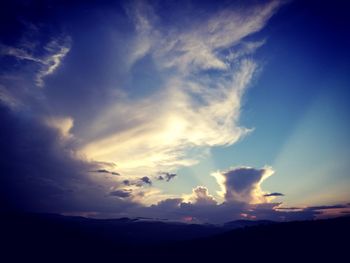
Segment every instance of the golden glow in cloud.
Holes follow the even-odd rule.
[[[199,83],[187,83],[183,80],[170,81],[165,90],[146,99],[131,103],[127,102],[119,104],[107,110],[104,116],[100,117],[96,123],[92,123],[92,129],[98,129],[98,127],[104,127],[106,123],[110,123],[110,127],[115,125],[116,132],[110,135],[91,142],[83,147],[82,152],[90,159],[106,162],[117,162],[120,173],[129,174],[152,173],[162,170],[171,170],[181,166],[193,165],[197,161],[197,157],[192,158],[186,155],[186,151],[194,147],[209,147],[219,145],[228,145],[235,142],[249,130],[237,125],[240,109],[240,100],[244,90],[253,76],[255,65],[252,61],[242,61],[239,70],[232,75],[230,79],[217,83],[216,89],[210,89]],[[199,91],[195,98],[192,94],[194,88]],[[198,98],[202,99],[202,104],[197,103]]]
[[[239,121],[242,97],[252,80],[258,64],[249,56],[265,41],[251,42],[242,39],[261,29],[275,12],[279,5],[275,0],[270,3],[240,10],[222,11],[209,16],[187,28],[180,27],[166,28],[159,26],[159,20],[152,7],[142,2],[127,7],[127,12],[134,24],[136,36],[130,52],[126,68],[131,69],[136,62],[146,56],[155,64],[156,72],[163,80],[160,87],[155,92],[140,98],[131,98],[126,94],[123,99],[105,109],[103,113],[91,122],[84,132],[83,142],[80,148],[80,154],[93,161],[117,163],[117,171],[124,178],[151,176],[160,171],[175,171],[180,167],[191,166],[197,163],[201,157],[210,153],[210,147],[231,145],[248,133],[249,129],[240,126]]]
[[[220,188],[220,191],[218,191],[218,195],[227,202],[242,202],[251,204],[255,204],[266,203],[272,200],[275,196],[265,196],[266,192],[264,192],[261,188],[262,183],[274,173],[271,167],[265,167],[261,169],[257,169],[249,167],[243,167],[233,168],[226,171],[218,171],[212,174],[213,178],[214,176]]]

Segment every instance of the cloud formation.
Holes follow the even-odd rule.
[[[152,182],[150,178],[146,176],[143,177],[139,180],[145,184],[152,185]]]
[[[107,169],[99,169],[92,172],[102,173],[105,173],[115,175],[121,175],[119,173],[106,170]]]
[[[121,198],[126,198],[131,196],[132,192],[132,190],[123,189],[121,190],[115,190],[110,192],[111,197],[112,196],[115,196]]]
[[[176,177],[178,168],[192,165],[208,154],[211,147],[231,145],[251,131],[239,124],[243,96],[251,83],[259,66],[253,55],[265,43],[265,39],[255,39],[252,35],[262,29],[281,4],[276,1],[218,8],[213,11],[199,10],[190,22],[179,18],[175,23],[168,23],[157,7],[141,1],[129,4],[109,17],[93,16],[88,11],[82,22],[67,18],[66,26],[71,32],[60,34],[32,25],[33,29],[29,35],[40,36],[38,41],[24,35],[19,43],[1,43],[0,58],[10,65],[0,76],[1,158],[3,172],[0,178],[1,199],[3,206],[31,211],[93,214],[101,216],[143,216],[200,222],[224,222],[236,219],[259,219],[286,220],[312,218],[326,210],[347,209],[341,206],[286,209],[279,203],[272,203],[273,198],[282,194],[277,192],[267,193],[262,190],[261,183],[274,173],[270,167],[261,168],[241,167],[213,173],[221,188],[221,200],[216,200],[206,186],[199,186],[181,196],[163,192],[158,188],[157,181],[171,181]],[[81,29],[89,19],[93,21],[85,34]],[[92,35],[101,41],[89,41]],[[52,75],[60,69],[64,73]]]
[[[216,205],[217,202],[216,201],[213,196],[210,195],[207,188],[203,186],[198,186],[192,190],[192,196],[190,197],[190,201],[192,198],[192,203],[196,204],[197,205]]]
[[[267,202],[266,196],[261,187],[262,182],[272,175],[274,172],[271,167],[266,167],[261,169],[257,169],[249,167],[241,167],[222,172],[217,172],[212,175],[217,179],[220,186],[221,190],[220,194],[224,197],[226,202],[239,201],[249,203],[262,203]]]
[[[71,41],[69,37],[64,38],[63,40],[59,39],[55,39],[49,42],[45,49],[49,54],[44,58],[40,60],[43,65],[42,65],[40,70],[39,71],[36,75],[35,81],[37,86],[39,87],[43,87],[44,85],[44,78],[49,75],[54,73],[60,65],[62,61],[69,51],[70,49],[70,43]]]
[[[266,167],[259,169],[248,167],[238,167],[230,170],[216,172],[214,175],[222,189],[221,193],[224,198],[222,202],[217,201],[209,192],[207,188],[203,186],[198,186],[193,189],[191,194],[182,196],[184,198],[168,198],[160,201],[156,204],[135,209],[128,210],[128,213],[136,216],[140,214],[154,218],[167,218],[171,220],[190,222],[208,223],[206,222],[223,223],[240,219],[250,219],[248,220],[262,219],[282,221],[313,219],[322,215],[329,209],[346,209],[347,205],[342,205],[294,208],[283,207],[281,203],[271,202],[274,197],[282,195],[279,193],[268,194],[262,191],[261,186],[264,180],[273,174],[272,168]]]
[[[257,64],[249,55],[264,43],[243,40],[261,29],[276,11],[280,3],[275,1],[260,5],[243,7],[239,10],[222,10],[200,18],[187,28],[177,24],[164,26],[157,10],[145,2],[138,2],[134,5],[130,4],[126,8],[128,16],[134,25],[135,35],[127,64],[131,73],[142,63],[148,63],[160,81],[147,83],[154,92],[140,98],[127,97],[119,103],[106,108],[99,118],[91,122],[91,126],[87,128],[86,136],[93,139],[81,147],[81,152],[93,160],[118,162],[121,174],[133,176],[143,173],[153,174],[160,170],[174,171],[180,167],[193,165],[205,154],[208,147],[233,144],[250,130],[239,125],[239,118],[241,107],[241,99],[252,79],[257,68]]]
[[[273,197],[280,196],[284,196],[284,194],[276,192],[271,193],[265,194],[263,195],[266,197]]]
[[[156,178],[158,179],[156,180],[161,180],[159,181],[166,180],[168,182],[173,179],[173,178],[177,176],[178,175],[174,173],[164,172]]]
[[[115,176],[110,174],[91,175],[90,171],[102,169],[99,163],[90,162],[77,155],[72,140],[64,140],[59,130],[47,124],[46,120],[19,110],[15,111],[5,106],[0,104],[0,117],[3,128],[0,133],[0,144],[2,149],[0,153],[2,171],[0,177],[1,209],[42,212],[62,212],[95,211],[105,212],[112,211],[117,212],[134,205],[131,203],[119,202],[106,196],[110,188],[118,187],[119,183],[115,180]]]
[[[70,37],[67,36],[63,38],[54,38],[49,41],[40,52],[40,55],[34,53],[38,53],[34,46],[28,44],[29,40],[25,41],[25,46],[22,42],[22,47],[11,46],[7,46],[0,43],[0,56],[8,56],[13,57],[18,60],[26,60],[35,63],[39,68],[35,74],[35,84],[39,87],[44,87],[44,78],[49,75],[54,73],[58,68],[64,58],[70,50],[71,41]]]

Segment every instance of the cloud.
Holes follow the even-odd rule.
[[[261,183],[273,174],[274,172],[271,167],[266,167],[261,169],[257,169],[249,167],[240,167],[238,168],[234,168],[227,171],[213,173],[213,175],[217,181],[220,186],[221,190],[220,194],[224,197],[226,202],[236,201],[240,201],[248,203],[262,203],[267,201],[265,194],[261,189]]]
[[[350,205],[348,204],[333,204],[335,205],[330,205],[312,206],[304,208],[304,211],[310,211],[314,213],[318,219],[325,218],[341,216],[345,213],[349,213],[350,211]]]
[[[115,175],[121,175],[119,173],[106,170],[107,169],[98,169],[100,170],[96,170],[92,172],[103,173],[105,173]]]
[[[315,206],[311,206],[306,209],[313,210],[321,210],[334,209],[345,208],[349,207],[348,205],[338,204],[336,205],[331,205]]]
[[[137,179],[125,179],[121,182],[126,186],[128,186],[141,187],[145,185],[151,186],[152,184],[152,180],[147,176],[142,177]]]
[[[214,223],[223,223],[234,220],[243,219],[248,219],[252,220],[259,219],[282,221],[312,219],[318,215],[318,211],[308,207],[293,209],[284,209],[280,203],[271,202],[271,197],[278,196],[281,194],[277,193],[268,194],[262,191],[261,185],[264,180],[273,174],[271,167],[266,167],[259,169],[248,167],[238,167],[225,171],[217,172],[215,176],[222,188],[223,202],[217,201],[209,192],[205,186],[198,186],[192,189],[192,193],[181,198],[167,198],[160,201],[157,204],[128,210],[129,214],[137,216],[141,215],[156,218],[167,218],[171,220],[196,222],[205,223],[209,222]]]
[[[157,178],[157,180],[166,180],[168,182],[173,179],[173,178],[177,176],[178,175],[174,173],[162,172],[161,175],[160,174]]]
[[[273,197],[280,196],[284,196],[284,194],[276,192],[271,193],[265,194],[263,195],[266,197]]]
[[[132,208],[128,210],[128,214],[135,217],[141,215],[152,218],[166,218],[170,220],[186,222],[207,223],[216,223],[221,224],[236,220],[246,219],[253,220],[261,220],[261,219],[277,221],[308,220],[313,219],[317,216],[317,212],[307,209],[307,208],[296,211],[285,211],[276,209],[280,206],[280,203],[272,203],[250,204],[242,202],[229,202],[217,203],[213,201],[208,201],[207,197],[198,202],[197,203],[194,199],[186,201],[182,198],[169,198],[158,202],[157,204],[146,207],[142,207]]]
[[[0,45],[0,56],[11,56],[16,58],[20,60],[27,60],[39,63],[43,63],[45,62],[41,59],[36,57],[28,51],[23,48],[20,48],[3,45]]]
[[[242,97],[252,80],[258,66],[251,55],[264,41],[246,41],[245,38],[262,29],[268,20],[277,10],[279,3],[274,1],[266,4],[242,7],[242,10],[227,10],[201,16],[190,26],[184,27],[179,24],[163,26],[161,18],[153,7],[143,2],[127,6],[127,13],[134,24],[135,31],[130,58],[127,64],[133,78],[139,78],[132,70],[147,62],[154,70],[154,76],[161,81],[146,83],[153,91],[142,97],[126,97],[118,103],[108,106],[97,119],[91,121],[84,134],[86,143],[81,146],[80,151],[89,158],[98,161],[118,161],[119,172],[126,176],[134,177],[142,173],[153,174],[163,170],[173,171],[184,166],[191,166],[208,153],[207,149],[213,146],[231,145],[251,131],[239,125]],[[209,70],[215,70],[212,75]]]
[[[122,198],[126,198],[131,197],[132,193],[132,190],[129,190],[124,189],[120,190],[115,190],[110,192],[110,195],[113,196],[119,197]]]
[[[198,205],[216,205],[217,202],[216,201],[213,196],[209,195],[208,190],[206,187],[202,186],[198,186],[192,190],[192,194],[189,199],[190,199],[193,204]]]
[[[46,124],[52,128],[57,129],[63,139],[68,139],[72,138],[72,134],[70,132],[74,124],[74,120],[70,117],[51,117],[46,119]]]
[[[8,46],[4,45],[0,45],[0,56],[8,56],[13,57],[19,60],[26,60],[34,63],[39,66],[39,69],[35,75],[35,82],[38,87],[44,87],[44,78],[49,75],[54,73],[60,65],[63,59],[67,54],[70,50],[71,38],[67,36],[62,38],[54,38],[44,46],[43,50],[40,50],[39,55],[33,53],[38,53],[38,50],[33,50],[33,45],[24,45],[22,42],[22,47]]]
[[[84,34],[80,35],[81,24],[73,24],[72,37],[63,37],[67,34],[42,37],[38,45],[1,46],[1,56],[11,57],[23,67],[16,75],[16,81],[1,77],[0,95],[2,127],[0,141],[2,150],[0,156],[4,165],[0,183],[1,200],[6,206],[31,211],[77,213],[120,216],[146,216],[179,220],[190,218],[203,222],[223,222],[242,218],[242,213],[249,218],[265,218],[278,219],[314,216],[315,210],[278,211],[279,204],[268,202],[270,196],[261,190],[260,185],[272,172],[271,168],[258,169],[243,167],[220,172],[216,176],[222,188],[222,200],[216,200],[205,186],[197,186],[187,195],[180,197],[163,192],[152,184],[152,178],[143,175],[158,175],[158,180],[171,181],[176,175],[177,168],[194,165],[214,146],[227,146],[237,142],[251,130],[241,126],[239,122],[244,94],[251,83],[259,66],[252,56],[266,41],[247,39],[264,27],[268,20],[276,11],[279,5],[277,1],[234,9],[230,7],[212,12],[205,12],[200,16],[194,16],[192,23],[185,27],[181,18],[173,25],[166,24],[156,8],[141,1],[127,7],[130,25],[123,19],[122,24],[127,26],[118,31],[107,18],[102,18],[106,35],[116,35],[123,43],[100,37],[89,46]],[[58,80],[47,81],[48,76],[56,72],[69,52],[69,70]],[[139,73],[148,71],[152,68],[152,78],[146,81]],[[46,89],[36,89],[29,85],[34,78],[36,85]],[[114,162],[118,162],[118,173],[114,171]],[[100,30],[100,24],[98,28],[90,28],[95,33]],[[71,50],[72,39],[77,48]],[[28,62],[30,71],[24,70]],[[105,51],[106,45],[114,47]],[[170,171],[159,175],[158,171]]]
[[[1,85],[0,86],[0,103],[1,103],[14,110],[21,106],[21,102],[13,95],[11,93],[5,86]]]
[[[280,1],[271,1],[269,3],[248,8],[242,8],[238,10],[234,10],[226,9],[213,14],[205,20],[193,24],[193,28],[182,31],[178,34],[170,34],[166,36],[165,40],[161,41],[160,47],[157,47],[156,56],[160,58],[162,67],[176,67],[186,74],[188,71],[193,72],[193,71],[213,69],[222,70],[226,70],[230,68],[229,64],[221,55],[220,51],[231,48],[239,43],[246,37],[260,30],[264,26],[267,21],[276,11],[280,5]]]
[[[123,180],[123,184],[127,186],[130,186],[131,184],[130,180]]]
[[[125,202],[109,199],[106,195],[110,188],[118,187],[119,183],[113,175],[103,176],[96,174],[92,176],[89,171],[101,169],[100,164],[88,161],[77,155],[76,150],[72,141],[63,140],[59,130],[47,124],[44,118],[24,112],[20,109],[13,110],[0,103],[0,116],[2,127],[0,134],[2,172],[0,178],[1,210],[15,210],[37,212],[73,212],[82,211],[117,212],[135,205],[131,202]]]
[[[67,54],[70,50],[70,43],[71,41],[69,37],[67,37],[62,40],[63,39],[55,39],[50,42],[45,48],[49,53],[42,61],[42,66],[40,70],[36,75],[35,82],[36,80],[36,84],[39,88],[44,86],[44,78],[49,75],[54,73],[60,65],[63,59]]]
[[[150,178],[146,176],[143,177],[139,180],[145,184],[152,185],[152,182]]]

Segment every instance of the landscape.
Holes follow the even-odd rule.
[[[72,1],[58,0],[13,0],[0,2],[0,262],[284,262],[345,262],[349,255],[348,248],[350,233],[350,102],[350,3],[345,0],[326,1],[280,0],[99,0]]]
[[[312,221],[304,221],[284,222],[239,220],[220,225],[206,224],[191,224],[126,218],[116,219],[92,219],[77,217],[68,217],[51,214],[12,214],[2,215],[1,223],[2,258],[7,258],[9,262],[21,262],[25,260],[31,262],[65,262],[120,261],[137,262],[143,260],[155,262],[202,261],[206,262],[214,260],[246,261],[251,262],[258,260],[264,262],[269,262],[274,260],[303,262],[316,260],[338,262],[348,257],[348,241],[350,233],[350,216]]]

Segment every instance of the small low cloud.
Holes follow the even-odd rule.
[[[192,190],[192,195],[190,199],[191,199],[194,204],[199,205],[216,205],[217,203],[215,199],[212,195],[210,195],[208,190],[206,187],[202,186],[198,186]]]
[[[317,206],[313,206],[307,208],[310,210],[321,210],[334,209],[338,209],[350,207],[347,205],[338,204],[336,205],[331,205]]]
[[[146,176],[143,177],[139,180],[145,184],[152,185],[152,182],[150,178]]]
[[[127,186],[130,186],[131,184],[130,180],[123,180],[123,182],[122,183]]]
[[[135,180],[130,179],[126,179],[121,182],[126,186],[132,186],[141,187],[145,185],[149,185],[150,187],[152,184],[152,180],[147,176],[145,176]]]
[[[121,175],[119,173],[110,171],[105,169],[99,169],[92,172],[102,173],[105,173],[114,175],[118,175],[116,176]]]
[[[115,190],[110,192],[110,194],[111,196],[115,196],[121,198],[127,198],[132,196],[132,190],[123,189],[121,190]]]
[[[164,180],[168,182],[177,176],[177,174],[173,173],[166,172],[162,172],[161,175],[160,174],[157,178],[157,180],[161,181]]]
[[[271,197],[284,196],[284,194],[278,192],[274,192],[272,193],[264,194],[264,197]]]

